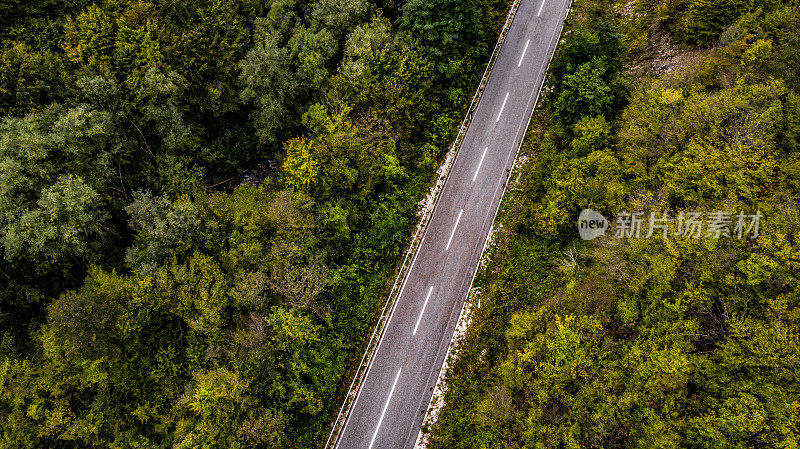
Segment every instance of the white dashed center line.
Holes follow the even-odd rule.
[[[496,122],[499,122],[501,116],[504,108],[505,106],[510,92],[507,92],[505,96],[504,100],[499,113],[497,117]]]
[[[399,368],[398,372],[390,390],[389,395],[377,424],[376,428],[370,443],[369,448],[372,449],[379,430],[383,420],[394,391],[400,375],[403,368]]]
[[[414,329],[412,335],[416,335],[421,319],[424,313],[431,295],[433,286],[431,286],[426,296],[425,300]]]
[[[486,147],[482,155],[474,175],[472,180],[473,184],[475,182],[485,157],[488,149],[488,147]]]
[[[446,251],[448,251],[455,233],[461,217],[463,213],[463,209],[461,209],[457,218],[456,222],[449,239],[446,247]]]
[[[530,42],[530,40],[527,40],[524,48],[518,63],[518,66],[516,67],[520,67],[525,55]]]

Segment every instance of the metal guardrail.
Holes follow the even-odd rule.
[[[421,218],[411,242],[406,252],[392,288],[388,296],[357,369],[336,419],[333,423],[331,432],[325,444],[325,449],[334,449],[347,421],[349,414],[361,388],[362,382],[371,364],[373,356],[382,339],[388,319],[392,314],[399,296],[397,287],[403,283],[413,262],[425,231],[435,209],[451,168],[471,122],[473,114],[480,100],[497,57],[510,28],[512,22],[521,0],[514,0],[510,8],[503,27],[486,67],[483,75],[460,126],[459,131],[453,144],[449,150],[440,174],[429,197],[433,197],[433,205]]]

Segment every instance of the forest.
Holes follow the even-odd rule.
[[[489,262],[476,279],[481,308],[473,308],[471,328],[458,345],[458,355],[447,374],[447,390],[438,420],[428,427],[431,448],[790,448],[800,446],[800,124],[800,7],[792,0],[637,0],[629,1],[575,0],[546,82],[545,97],[534,114],[522,152],[526,160],[501,210],[499,231],[491,247]],[[583,209],[592,209],[611,219],[627,212],[682,214],[722,211],[762,215],[760,231],[745,237],[717,235],[686,238],[675,232],[618,239],[611,234],[587,242],[579,237],[577,216]]]
[[[511,2],[501,0],[0,0],[0,446],[8,448],[320,448],[389,286],[416,219],[417,204],[428,191],[483,72]]]

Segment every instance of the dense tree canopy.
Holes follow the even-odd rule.
[[[460,0],[432,9],[423,2],[350,0],[74,1],[0,1],[0,386],[0,439],[5,447],[318,447],[326,434],[349,370],[378,310],[413,223],[416,203],[427,190],[479,78],[509,2]]]

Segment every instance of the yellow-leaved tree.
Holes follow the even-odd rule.
[[[319,174],[319,164],[313,154],[313,144],[310,140],[301,138],[295,138],[285,142],[286,158],[283,165],[284,177],[284,181],[287,187],[298,190],[307,191],[312,187]]]

